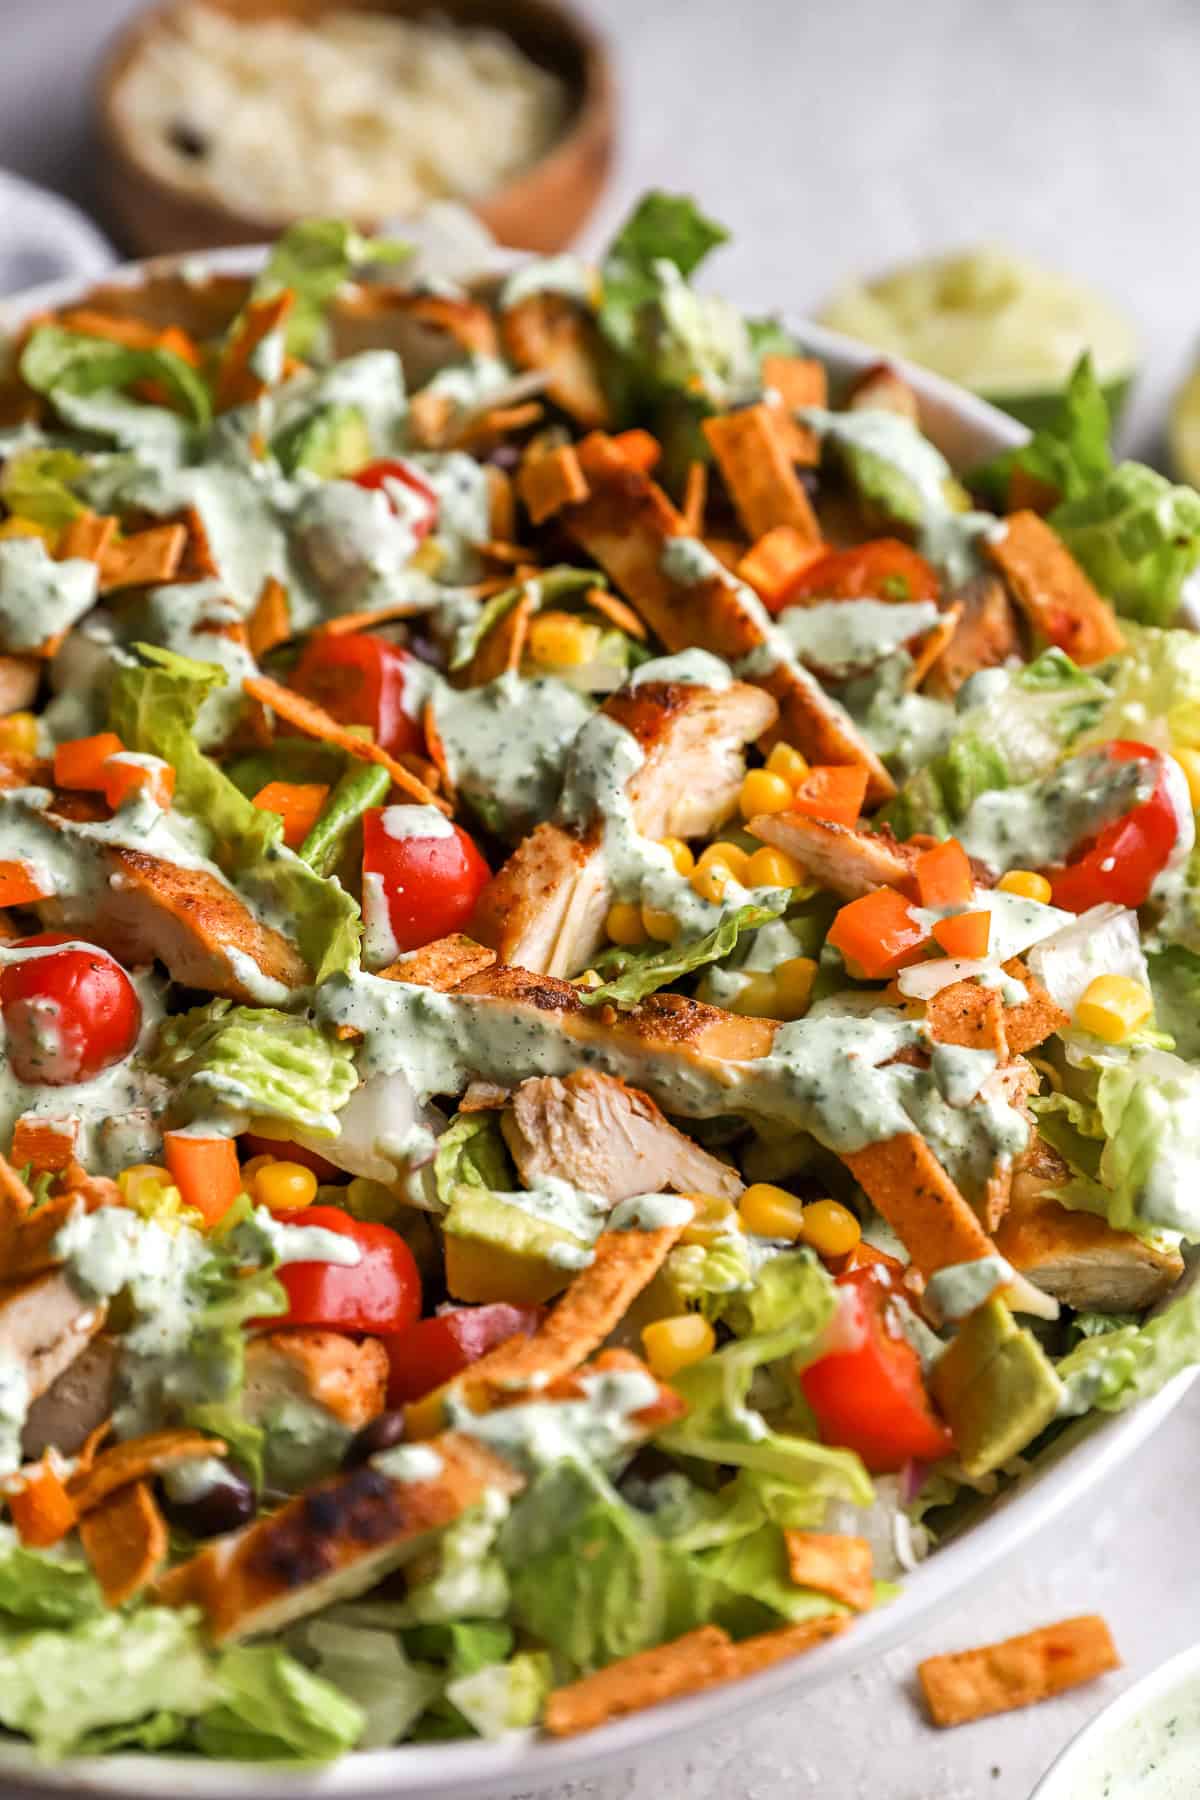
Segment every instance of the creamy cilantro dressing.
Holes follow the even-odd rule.
[[[491,491],[486,467],[464,452],[452,451],[443,453],[423,452],[411,453],[409,460],[434,490],[438,499],[438,513],[433,539],[443,556],[438,568],[439,579],[449,583],[476,580],[482,567],[475,547],[490,538]]]
[[[694,1215],[695,1206],[688,1196],[666,1193],[631,1195],[616,1205],[609,1214],[608,1229],[650,1231],[688,1224]]]
[[[531,1403],[508,1406],[480,1415],[452,1394],[446,1400],[449,1427],[472,1437],[531,1474],[557,1461],[584,1458],[608,1464],[631,1446],[641,1436],[635,1415],[658,1401],[658,1384],[648,1370],[615,1370],[580,1377],[584,1398],[565,1401],[536,1400]]]
[[[1000,873],[1013,867],[1046,867],[1065,863],[1074,847],[1149,798],[1156,775],[1143,760],[1117,761],[1100,748],[1066,758],[1041,779],[1016,787],[991,789],[977,796],[955,831],[967,852]]]
[[[443,1460],[436,1450],[424,1443],[399,1444],[370,1458],[372,1467],[393,1480],[408,1483],[436,1480],[443,1470]]]
[[[634,670],[627,683],[632,689],[650,683],[674,683],[707,687],[716,690],[723,690],[731,685],[732,678],[729,666],[719,657],[697,647],[673,655],[650,659]]]
[[[930,630],[938,622],[939,610],[933,602],[903,603],[872,599],[859,599],[790,606],[781,613],[777,627],[799,661],[828,673],[834,680],[875,664]]]
[[[13,653],[36,650],[49,639],[72,627],[94,604],[98,591],[98,569],[95,563],[81,559],[53,560],[41,537],[16,537],[0,540],[0,652]]]
[[[0,1350],[0,1476],[13,1474],[22,1463],[21,1438],[32,1397],[25,1364],[7,1351]]]
[[[967,1106],[976,1098],[985,1082],[998,1066],[998,1057],[994,1051],[947,1044],[936,1044],[931,1051],[931,1068],[937,1088],[949,1105],[959,1107]]]
[[[301,374],[271,392],[266,401],[271,417],[269,433],[271,437],[317,415],[323,408],[352,407],[359,413],[367,432],[373,456],[385,456],[399,443],[408,407],[403,364],[396,351],[374,348],[343,359],[316,375]]]
[[[352,1237],[319,1226],[291,1224],[271,1213],[264,1206],[257,1206],[253,1213],[253,1226],[279,1266],[308,1262],[320,1262],[355,1268],[362,1260],[362,1250]]]
[[[384,490],[364,488],[349,480],[323,481],[304,495],[294,513],[293,542],[311,580],[326,602],[335,601],[332,611],[352,611],[386,604],[398,597],[418,541],[411,519],[398,513]]]
[[[424,394],[434,394],[450,401],[456,415],[461,417],[485,407],[508,389],[512,382],[512,372],[506,363],[496,357],[475,353],[460,361],[440,369],[420,391]]]
[[[229,598],[221,580],[214,579],[185,584],[170,584],[153,589],[122,623],[125,642],[147,641],[189,658],[223,668],[228,679],[205,698],[195,719],[194,734],[201,749],[221,745],[229,738],[241,718],[243,707],[242,682],[259,674],[258,665],[244,642],[241,609]]]
[[[451,838],[455,836],[455,826],[438,808],[431,805],[392,805],[383,809],[380,822],[386,835],[397,842],[412,839]]]
[[[900,647],[868,674],[855,678],[840,690],[841,703],[881,758],[901,780],[920,769],[947,747],[956,730],[956,711],[949,702],[908,688],[908,681],[914,665],[910,652]]]
[[[1013,1281],[1016,1273],[1003,1256],[993,1253],[967,1262],[950,1265],[936,1271],[928,1280],[924,1298],[933,1317],[945,1323],[958,1323],[985,1302],[997,1289]]]
[[[387,887],[383,875],[376,871],[364,870],[362,874],[361,906],[363,923],[362,954],[365,966],[374,971],[388,967],[398,959],[401,952],[391,924],[390,905]]]
[[[507,276],[500,290],[499,306],[502,311],[510,310],[524,300],[543,293],[560,294],[587,304],[595,286],[595,279],[587,264],[575,255],[566,253],[555,256],[530,260]]]
[[[163,1471],[161,1480],[168,1499],[174,1504],[184,1506],[196,1504],[215,1491],[225,1488],[241,1490],[244,1484],[221,1458],[213,1456],[196,1456],[172,1465]]]
[[[254,346],[247,361],[250,371],[261,381],[272,387],[281,380],[284,370],[286,351],[285,332],[279,326],[262,336]]]
[[[594,711],[590,702],[566,683],[550,676],[524,681],[513,671],[487,684],[459,691],[439,682],[433,691],[433,715],[456,789],[481,811],[487,822],[506,834],[515,834],[552,815],[559,792],[566,749]]]
[[[1003,964],[1073,923],[1075,915],[1047,904],[1029,899],[1002,889],[977,887],[968,903],[940,908],[926,908],[913,904],[909,914],[928,930],[943,919],[967,912],[988,912],[990,921],[987,962],[998,965]]]

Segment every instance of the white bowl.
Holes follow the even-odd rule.
[[[1037,1787],[1030,1800],[1153,1800],[1192,1800],[1200,1785],[1200,1644],[1195,1645],[1172,1658],[1124,1692],[1085,1727],[1062,1752]],[[1167,1745],[1173,1747],[1170,1773],[1160,1760]],[[1149,1769],[1159,1763],[1157,1779],[1150,1778]]]
[[[526,1732],[499,1741],[417,1745],[353,1754],[315,1773],[282,1766],[126,1755],[44,1766],[19,1744],[0,1744],[0,1770],[10,1771],[25,1790],[75,1790],[169,1800],[290,1800],[299,1795],[417,1797],[421,1800],[498,1800],[626,1760],[676,1737],[697,1735],[742,1713],[803,1699],[825,1684],[862,1667],[914,1633],[924,1620],[986,1574],[1137,1452],[1176,1405],[1193,1376],[1189,1371],[1154,1399],[1123,1415],[1096,1420],[1053,1447],[1033,1475],[1012,1485],[978,1524],[939,1551],[907,1579],[900,1599],[856,1622],[847,1634],[791,1663],[780,1664],[749,1679],[641,1712],[573,1740],[543,1741]],[[923,427],[953,463],[963,468],[1023,440],[1028,434],[1008,416],[937,376],[894,359],[920,397]],[[827,363],[835,379],[851,377],[879,359],[871,349],[816,326],[794,325],[805,345]],[[0,304],[0,331],[11,329],[37,312],[78,298],[81,284],[62,282]],[[237,250],[206,254],[200,261],[223,274],[254,270],[263,252]],[[132,265],[112,278],[137,281],[140,266]]]

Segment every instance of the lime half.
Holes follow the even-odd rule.
[[[867,342],[884,353],[907,357],[974,391],[1035,428],[1051,414],[1081,353],[1089,351],[1115,421],[1136,369],[1138,346],[1135,331],[1123,313],[1088,286],[998,248],[985,247],[907,264],[869,282],[853,282],[834,296],[817,317],[821,323]]]
[[[1200,487],[1200,362],[1196,363],[1191,372],[1177,391],[1172,401],[1168,430],[1168,446],[1173,473],[1181,480],[1194,487]]]

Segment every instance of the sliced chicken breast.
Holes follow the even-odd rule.
[[[750,834],[795,856],[818,883],[847,900],[858,898],[882,886],[890,886],[916,900],[915,864],[920,851],[915,847],[899,843],[889,834],[848,827],[787,812],[756,816],[746,826]]]
[[[22,1436],[22,1454],[26,1460],[36,1460],[52,1447],[69,1456],[76,1453],[95,1429],[113,1412],[115,1380],[120,1353],[118,1340],[102,1332],[91,1339],[30,1408]]]
[[[252,1339],[247,1345],[243,1410],[252,1422],[259,1422],[284,1399],[302,1399],[328,1412],[337,1422],[353,1432],[383,1411],[386,1399],[388,1363],[382,1344],[374,1337],[358,1341],[336,1331],[319,1328],[291,1328],[267,1332]]]
[[[0,1353],[18,1363],[26,1373],[31,1397],[36,1400],[69,1368],[103,1326],[106,1309],[103,1304],[83,1299],[61,1270],[51,1269],[28,1280],[0,1287]]]

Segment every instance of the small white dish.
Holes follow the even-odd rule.
[[[1195,1645],[1172,1658],[1124,1692],[1085,1727],[1062,1752],[1037,1787],[1030,1800],[1193,1800],[1200,1788],[1200,1645]]]

